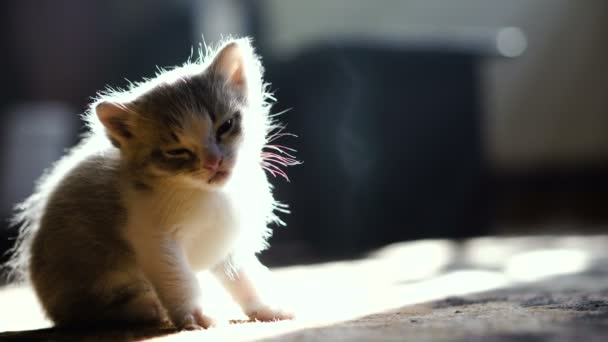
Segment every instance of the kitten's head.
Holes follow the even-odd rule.
[[[226,42],[215,52],[208,53],[206,58],[160,74],[154,79],[134,86],[128,92],[114,93],[100,99],[94,106],[94,110],[113,145],[120,149],[125,164],[135,177],[137,186],[144,188],[157,181],[175,181],[205,188],[217,188],[226,183],[240,159],[258,162],[268,125],[267,106],[264,100],[264,88],[261,81],[261,67],[247,39]]]

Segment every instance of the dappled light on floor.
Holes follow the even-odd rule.
[[[591,260],[587,252],[582,250],[568,249],[546,250],[540,250],[527,252],[516,255],[508,261],[504,272],[512,279],[520,281],[532,281],[541,280],[548,277],[564,275],[582,272],[586,270],[590,264]]]
[[[547,237],[496,239],[480,239],[459,243],[443,240],[433,240],[402,243],[388,246],[362,259],[282,268],[274,270],[275,285],[272,291],[277,303],[294,310],[298,318],[293,321],[266,323],[243,323],[246,319],[214,280],[207,275],[201,275],[205,308],[209,314],[217,317],[220,322],[218,327],[202,332],[187,332],[157,337],[158,339],[185,340],[202,333],[209,339],[256,340],[307,328],[321,327],[406,306],[437,300],[452,296],[460,296],[524,284],[557,276],[584,272],[592,266],[594,252],[603,248],[608,240],[602,236],[591,243],[569,238]],[[50,326],[42,315],[31,291],[23,288],[0,290],[0,331],[38,329]]]

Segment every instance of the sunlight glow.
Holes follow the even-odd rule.
[[[548,277],[578,273],[584,271],[589,265],[591,260],[588,254],[581,250],[567,249],[560,249],[556,250],[538,250],[519,254],[512,257],[507,263],[505,270],[506,275],[515,281],[534,281],[543,279]]]
[[[51,323],[45,319],[40,306],[32,291],[28,288],[11,286],[11,287],[2,288],[0,292],[0,331],[11,330],[24,330],[45,328],[51,326]]]

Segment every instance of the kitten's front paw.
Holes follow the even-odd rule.
[[[293,312],[279,308],[266,305],[257,305],[247,310],[246,314],[251,320],[264,322],[284,320],[291,320],[295,318],[295,316]]]
[[[215,326],[215,321],[210,317],[203,314],[201,309],[199,308],[192,310],[194,311],[187,315],[175,326],[181,330],[197,330],[206,329]]]

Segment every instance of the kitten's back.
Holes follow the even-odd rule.
[[[40,221],[50,198],[68,174],[79,166],[88,158],[101,155],[102,151],[109,149],[109,144],[103,136],[93,133],[83,138],[83,140],[49,168],[44,173],[37,182],[33,194],[15,207],[15,215],[11,218],[11,222],[14,227],[18,227],[19,231],[18,238],[12,250],[12,256],[3,267],[8,270],[10,278],[17,281],[26,281],[30,257],[30,248],[33,237],[40,227]]]

